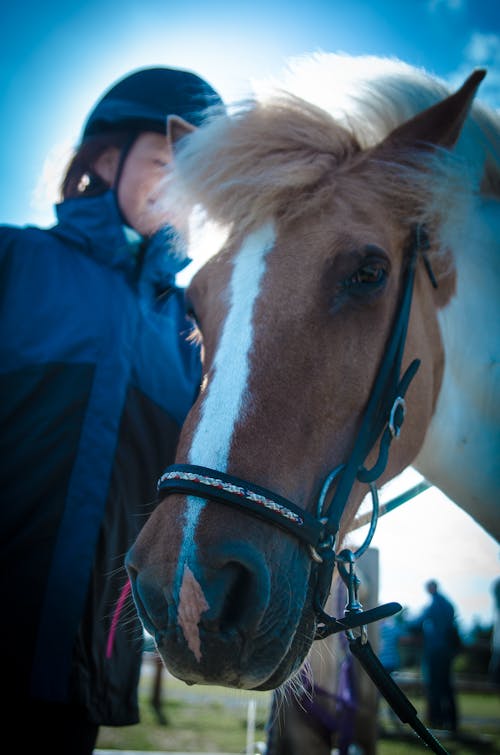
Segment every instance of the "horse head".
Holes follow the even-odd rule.
[[[186,295],[202,339],[204,376],[199,395],[183,427],[176,458],[177,485],[160,501],[126,558],[138,612],[171,673],[190,683],[209,683],[251,689],[276,689],[300,667],[315,637],[319,609],[328,595],[317,573],[322,559],[313,539],[323,537],[317,518],[317,499],[324,494],[320,515],[327,517],[351,458],[396,321],[407,306],[404,334],[389,365],[389,382],[397,384],[417,357],[421,362],[418,373],[407,380],[404,426],[377,476],[380,485],[407,467],[419,452],[436,405],[442,379],[444,356],[436,314],[453,295],[455,280],[452,250],[442,247],[440,229],[452,193],[461,182],[449,153],[459,136],[483,72],[475,72],[459,90],[401,123],[373,145],[363,145],[356,134],[316,107],[290,96],[252,105],[239,114],[218,119],[188,137],[179,157],[179,179],[214,219],[230,228],[224,248],[196,273]],[[385,415],[393,409],[400,412],[394,435],[399,435],[404,402],[384,408],[385,383],[374,420],[340,507],[338,525],[328,528],[328,543],[337,550],[367,490],[358,469],[370,470],[379,463],[381,438],[394,418]],[[415,230],[425,226],[429,244],[415,241]],[[335,467],[341,472],[325,490],[324,482]],[[301,512],[312,533],[301,536]],[[413,298],[410,306],[401,303],[409,287]],[[245,497],[244,505],[231,504],[231,497]],[[401,374],[392,374],[399,358]],[[218,498],[218,485],[227,499]]]

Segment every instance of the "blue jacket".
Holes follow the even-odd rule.
[[[180,428],[197,394],[201,372],[198,348],[186,339],[191,327],[185,317],[183,292],[174,286],[175,275],[185,264],[173,255],[167,234],[159,234],[146,247],[138,237],[128,241],[112,191],[100,197],[68,200],[57,207],[58,224],[51,229],[0,227],[0,453],[0,601],[7,613],[0,624],[2,682],[11,695],[83,703],[94,723],[118,726],[138,721],[136,690],[142,650],[142,631],[130,605],[119,623],[111,658],[105,658],[106,642],[115,605],[126,579],[122,558],[154,505],[156,481],[164,467],[172,462]]]

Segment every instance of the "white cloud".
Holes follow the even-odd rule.
[[[465,50],[466,59],[479,65],[492,63],[500,66],[500,35],[492,33],[484,33],[476,31],[472,35],[468,44]]]
[[[496,109],[500,109],[500,35],[493,33],[485,33],[478,31],[473,31],[464,50],[464,58],[462,64],[446,78],[453,89],[458,88],[475,68],[480,67],[487,69],[487,74],[479,89],[478,100]]]

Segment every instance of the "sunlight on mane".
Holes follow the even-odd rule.
[[[184,270],[177,274],[176,279],[177,284],[181,286],[187,285],[196,271],[212,257],[220,251],[226,241],[228,232],[228,228],[220,225],[207,218],[203,210],[198,206],[192,210],[189,218],[187,235],[188,241],[188,256],[192,261]]]
[[[392,59],[316,53],[291,60],[282,79],[255,83],[255,99],[231,106],[229,115],[213,119],[184,140],[176,158],[172,187],[176,203],[186,209],[202,207],[208,218],[229,233],[233,228],[241,235],[272,217],[284,224],[304,216],[317,214],[330,198],[341,180],[343,192],[364,192],[367,202],[380,201],[397,213],[403,213],[407,222],[426,222],[431,225],[444,209],[452,224],[462,224],[471,214],[469,206],[479,192],[482,179],[487,169],[497,182],[500,175],[500,155],[488,150],[486,134],[497,132],[498,127],[486,109],[474,104],[459,141],[452,153],[439,149],[423,159],[409,153],[384,156],[383,164],[370,161],[370,149],[383,140],[394,128],[449,94],[445,85],[421,70]]]
[[[255,80],[253,86],[259,100],[266,100],[279,90],[285,90],[323,109],[348,129],[352,129],[363,147],[373,146],[398,125],[446,95],[447,91],[445,84],[433,78],[422,69],[415,68],[397,59],[372,56],[358,56],[317,52],[310,55],[303,55],[290,59],[281,79]]]

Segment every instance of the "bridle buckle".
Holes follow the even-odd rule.
[[[398,438],[400,434],[402,425],[406,414],[406,404],[404,398],[400,396],[397,396],[391,409],[388,424],[388,428],[391,434],[392,438]]]

